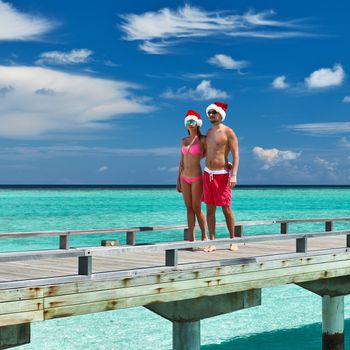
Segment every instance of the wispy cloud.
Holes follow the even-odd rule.
[[[0,148],[0,159],[7,159],[26,160],[44,158],[49,159],[61,157],[102,156],[108,156],[108,155],[124,157],[137,156],[153,156],[166,157],[174,155],[178,155],[180,151],[177,147],[142,148],[118,148],[96,147],[91,147],[76,145],[55,145],[51,146],[30,146],[4,147]],[[107,166],[103,166],[98,169],[103,169]],[[109,169],[101,170],[102,172]]]
[[[214,88],[211,85],[211,81],[207,80],[203,80],[203,81],[199,83],[195,89],[190,89],[185,86],[180,88],[174,92],[170,89],[166,92],[162,94],[162,97],[170,99],[182,99],[203,100],[207,100],[223,98],[228,98],[229,96],[225,91]]]
[[[336,162],[331,162],[319,157],[316,157],[314,160],[314,164],[315,164],[321,167],[330,172],[335,172],[337,169],[338,163]]]
[[[52,51],[42,53],[39,57],[41,57],[35,63],[41,65],[43,64],[60,65],[67,65],[84,63],[88,62],[90,57],[93,53],[93,51],[86,49],[74,49],[68,52]]]
[[[350,96],[348,95],[349,96],[345,96],[342,101],[342,102],[346,103],[350,103]]]
[[[183,74],[183,77],[187,79],[208,79],[216,77],[216,74],[214,73],[187,73]]]
[[[295,22],[279,21],[270,18],[275,15],[273,11],[264,11],[260,12],[250,11],[244,14],[240,15],[219,11],[208,11],[186,4],[184,6],[175,10],[168,8],[164,8],[157,11],[152,11],[139,14],[128,14],[122,15],[123,22],[120,26],[125,35],[124,39],[130,41],[141,41],[139,48],[144,51],[150,54],[164,54],[170,52],[170,47],[177,44],[184,39],[197,39],[210,36],[222,37],[235,36],[270,38],[284,38],[310,35],[307,33],[303,32]]]
[[[225,69],[232,70],[240,70],[240,69],[245,67],[248,65],[248,61],[238,61],[227,55],[221,54],[216,54],[208,60],[209,63]]]
[[[105,172],[109,170],[109,167],[107,166],[100,166],[102,167],[98,168],[98,172]]]
[[[45,34],[52,30],[57,24],[43,17],[41,17],[34,15],[23,13],[19,11],[9,3],[0,0],[0,40],[14,41],[21,40],[38,40],[42,38],[44,34]]]
[[[329,135],[334,134],[349,133],[350,131],[350,122],[331,122],[327,123],[312,123],[302,124],[288,125],[287,128],[297,131],[316,135]]]
[[[4,96],[8,93],[14,90],[12,86],[0,86],[0,96]]]
[[[345,137],[343,137],[339,140],[339,144],[338,142],[339,146],[340,146],[344,148],[349,148],[350,150],[350,140]]]
[[[262,147],[257,146],[252,149],[253,153],[256,158],[263,162],[263,166],[262,169],[267,170],[274,167],[279,164],[284,162],[288,162],[294,160],[295,160],[300,156],[301,152],[297,152],[286,150],[288,151],[283,151],[276,149],[278,148],[266,149],[262,148]]]
[[[336,64],[333,68],[322,68],[311,73],[309,77],[305,78],[305,82],[306,86],[310,89],[322,89],[331,87],[340,86],[343,82],[345,78],[345,73],[343,68],[340,64]]]
[[[157,171],[166,172],[177,172],[179,170],[178,166],[170,167],[171,168],[167,167],[166,167],[162,166],[164,167],[159,167],[158,166]]]
[[[47,136],[53,133],[70,133],[95,131],[99,129],[109,127],[108,121],[119,115],[145,113],[154,109],[146,104],[144,99],[136,97],[131,91],[139,87],[131,83],[66,73],[56,70],[38,67],[10,66],[0,66],[0,80],[4,86],[11,86],[12,90],[0,96],[0,137],[11,138],[34,138],[40,136]]]
[[[277,77],[273,80],[272,85],[274,89],[278,89],[281,90],[289,88],[289,85],[290,84],[286,83],[286,76],[282,75],[282,76]]]

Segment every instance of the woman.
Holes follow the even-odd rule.
[[[191,241],[195,240],[194,230],[196,217],[202,233],[202,240],[208,240],[206,233],[206,224],[204,215],[201,208],[203,189],[202,169],[200,163],[202,157],[203,159],[205,152],[205,136],[201,135],[200,127],[202,124],[200,114],[193,110],[188,110],[185,117],[185,125],[190,135],[182,139],[181,144],[181,157],[179,169],[179,174],[176,187],[179,192],[182,192],[183,197],[187,210],[187,215],[189,239]]]

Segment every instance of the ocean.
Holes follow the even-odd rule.
[[[64,230],[186,224],[186,214],[181,195],[172,187],[149,186],[145,187],[95,187],[91,186],[73,187],[26,186],[22,187],[0,187],[0,232]],[[321,349],[321,298],[295,285],[287,285],[263,290],[261,306],[203,320],[201,331],[202,349],[209,350],[266,350],[288,349],[312,350]],[[31,343],[17,348],[22,350],[43,349],[47,350],[54,349],[66,350],[77,349],[102,349],[163,350],[172,348],[172,327],[170,322],[143,308],[134,308],[33,323]],[[232,207],[237,221],[281,219],[350,217],[350,187],[260,187],[239,187],[234,190]],[[2,239],[0,247],[1,251],[48,248],[57,247],[57,238],[42,238]],[[184,236],[181,231],[145,232],[138,241],[145,242],[180,240]],[[73,246],[98,245],[102,236],[96,235],[88,237],[79,236],[73,237]],[[279,226],[270,225],[245,228],[244,234],[265,234],[279,231]],[[290,232],[323,230],[322,223],[290,224]],[[350,327],[350,300],[345,296],[345,329]],[[349,229],[350,223],[335,223],[334,229]],[[217,234],[218,238],[228,236],[224,228],[219,228]],[[225,221],[219,209],[217,217],[218,222]],[[345,332],[346,345],[350,347],[350,336]],[[201,233],[197,232],[198,240]]]

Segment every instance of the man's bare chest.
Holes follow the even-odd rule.
[[[208,133],[207,138],[207,144],[209,149],[210,147],[218,149],[223,148],[227,145],[227,141],[228,141],[226,134],[223,132],[217,132],[213,133]]]

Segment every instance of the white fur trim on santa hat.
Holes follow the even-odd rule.
[[[196,116],[194,115],[190,115],[186,116],[186,117],[184,121],[184,122],[186,128],[186,121],[189,120],[194,120],[196,121],[198,126],[201,127],[203,122],[203,121]]]
[[[226,112],[220,107],[215,104],[211,104],[207,107],[206,112],[207,116],[210,110],[214,110],[219,113],[222,117],[222,121],[224,121],[226,116]]]

